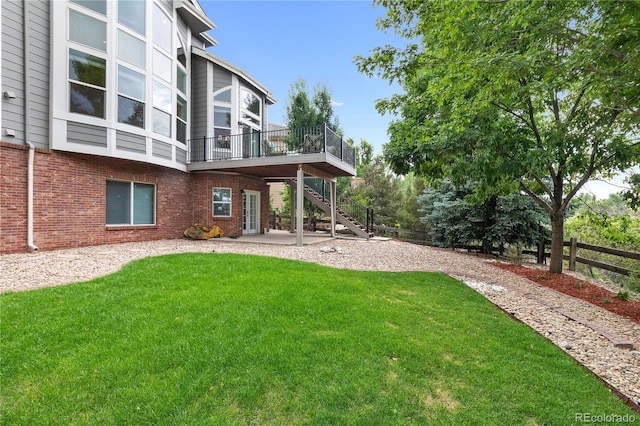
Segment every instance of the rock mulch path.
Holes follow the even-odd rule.
[[[540,285],[507,271],[495,267],[480,258],[449,250],[414,245],[393,240],[376,240],[338,239],[332,241],[330,247],[312,244],[301,247],[238,242],[241,240],[216,239],[205,241],[173,240],[107,245],[24,254],[0,255],[0,292],[21,291],[87,280],[114,272],[130,261],[149,256],[188,252],[240,253],[280,257],[311,262],[338,268],[381,271],[435,271],[447,274],[463,281],[502,309],[540,333],[602,379],[640,412],[640,325],[591,304]]]

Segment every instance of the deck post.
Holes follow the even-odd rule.
[[[331,216],[331,229],[330,233],[332,237],[336,238],[336,202],[337,194],[336,185],[336,181],[332,179],[330,182],[330,200]]]
[[[290,221],[289,232],[294,234],[296,227],[295,229],[296,213],[296,185],[289,183],[290,191]]]
[[[304,182],[304,171],[301,164],[300,166],[299,164],[297,172],[297,181],[296,202],[297,206],[296,211],[296,247],[303,247],[303,227],[304,229],[303,216]]]

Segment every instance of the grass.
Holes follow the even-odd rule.
[[[118,273],[88,282],[0,296],[0,377],[2,423],[32,425],[137,424],[195,425],[286,424],[457,424],[572,424],[577,413],[634,414],[630,409],[562,351],[520,323],[515,322],[462,283],[439,273],[391,273],[338,270],[308,263],[257,256],[226,254],[182,254],[143,259],[129,264]]]

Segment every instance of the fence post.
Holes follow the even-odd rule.
[[[546,260],[545,251],[545,243],[543,239],[540,239],[537,246],[537,263],[540,264],[544,264]]]
[[[570,244],[569,263],[569,270],[571,271],[575,271],[576,269],[577,243],[577,238],[571,236],[570,240]]]

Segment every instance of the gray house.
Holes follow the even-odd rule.
[[[0,5],[0,90],[0,253],[182,237],[183,230],[193,223],[221,226],[226,235],[260,233],[268,220],[269,182],[294,182],[300,194],[305,176],[316,176],[334,183],[338,176],[355,175],[354,150],[326,128],[268,130],[268,109],[275,101],[268,90],[244,71],[207,51],[217,43],[207,32],[216,27],[195,0],[118,1],[112,0],[85,0],[33,1],[3,1]]]

